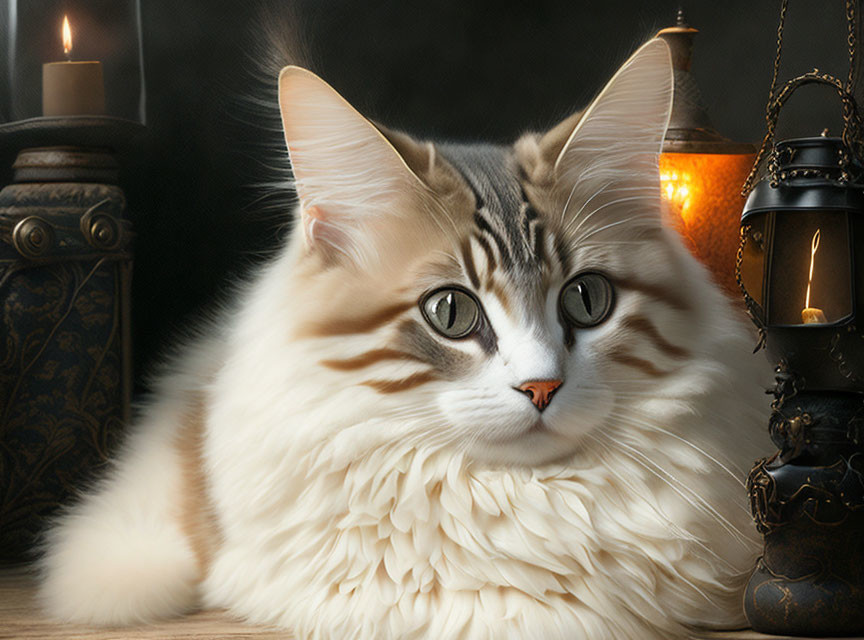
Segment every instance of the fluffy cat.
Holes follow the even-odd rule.
[[[369,123],[320,78],[299,67],[285,67],[279,78],[280,108],[299,198],[297,231],[279,256],[242,292],[236,310],[202,331],[170,365],[111,472],[53,525],[46,537],[41,598],[50,614],[68,620],[125,626],[202,607],[223,607],[248,621],[280,625],[302,638],[661,639],[692,637],[694,628],[740,628],[742,585],[758,551],[741,480],[751,461],[769,448],[760,438],[766,407],[751,332],[663,220],[657,160],[671,108],[672,72],[666,44],[652,39],[628,60],[588,108],[542,135],[526,134],[513,147],[424,143]]]

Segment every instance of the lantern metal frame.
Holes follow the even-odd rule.
[[[848,215],[856,210],[864,211],[864,185],[857,183],[860,167],[854,171],[855,180],[841,181],[839,175],[841,170],[839,158],[846,152],[842,139],[821,136],[786,140],[777,143],[775,152],[778,169],[777,181],[759,183],[750,194],[741,216],[742,232],[741,249],[746,246],[747,237],[745,230],[754,217],[760,214],[767,215],[768,228],[763,243],[768,249],[764,259],[766,264],[763,276],[762,292],[767,291],[774,278],[773,248],[776,216],[780,214],[831,212],[846,214],[847,236],[849,247],[849,272],[854,275],[856,266],[854,244],[853,219]],[[850,324],[859,316],[854,278],[850,278],[849,296],[850,310],[848,314],[829,322],[816,324],[772,322],[771,298],[767,296],[761,304],[752,299],[740,278],[741,260],[740,255],[737,264],[739,284],[742,288],[750,315],[760,329],[803,329],[809,331],[840,327]]]
[[[761,334],[757,350],[765,348],[776,369],[768,432],[779,451],[756,462],[747,479],[752,515],[766,543],[746,588],[743,608],[752,627],[757,631],[774,634],[817,636],[858,635],[864,630],[864,512],[864,373],[856,373],[864,360],[864,334],[855,324],[864,318],[864,261],[864,170],[861,120],[854,96],[857,32],[857,0],[846,0],[850,70],[845,82],[817,70],[795,77],[777,90],[784,24],[789,0],[782,0],[772,83],[766,113],[766,134],[741,194],[748,196],[741,218],[741,238],[736,263],[736,276],[747,310]],[[775,262],[777,247],[788,250],[797,246],[796,232],[787,227],[780,234],[777,223],[806,213],[824,216],[845,215],[845,227],[834,231],[833,247],[842,239],[849,254],[836,257],[848,270],[849,288],[833,292],[832,310],[848,301],[848,312],[829,319],[820,310],[815,323],[808,324],[802,311],[802,323],[780,322],[772,307],[774,294],[789,288],[788,275]],[[813,83],[832,87],[842,102],[843,134],[838,138],[823,136],[774,142],[777,120],[784,104],[798,88]],[[763,216],[760,297],[757,304],[742,277],[746,248],[757,216]],[[752,286],[758,272],[755,261],[747,271]],[[811,243],[809,292],[816,238]]]

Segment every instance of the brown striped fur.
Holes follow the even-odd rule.
[[[484,237],[476,232],[473,236],[486,254],[487,262],[487,273],[494,271],[497,267],[497,262],[492,247]]]
[[[643,316],[628,316],[622,322],[623,326],[630,329],[641,333],[651,340],[657,348],[671,358],[679,359],[683,359],[690,356],[690,351],[671,343],[662,336],[656,326]]]
[[[490,275],[486,283],[486,288],[497,297],[503,309],[508,313],[512,311],[510,301],[503,287]]]
[[[666,304],[674,309],[681,311],[688,311],[691,307],[688,301],[677,291],[663,285],[645,282],[639,280],[635,278],[619,278],[612,279],[613,284],[622,289],[636,291]]]
[[[419,360],[417,357],[411,354],[388,348],[380,348],[371,350],[362,354],[350,358],[342,359],[333,359],[321,360],[320,364],[329,368],[340,371],[352,371],[363,368],[382,361],[391,360]]]
[[[381,327],[406,311],[414,307],[415,301],[397,303],[381,308],[374,312],[364,316],[356,317],[340,317],[317,323],[311,323],[298,331],[298,337],[326,337],[370,332]]]
[[[462,242],[461,249],[464,267],[471,283],[475,288],[479,288],[480,284],[473,258],[469,239],[466,239]]]
[[[607,353],[607,357],[616,363],[636,369],[651,377],[662,377],[667,375],[671,372],[660,369],[650,361],[634,356],[620,348],[613,348]]]
[[[431,372],[421,372],[409,376],[400,380],[370,380],[359,383],[372,388],[378,392],[384,394],[396,393],[412,389],[427,383],[438,379],[436,375]]]
[[[206,474],[203,465],[203,442],[206,417],[203,398],[197,398],[186,414],[182,423],[175,442],[180,461],[181,473],[183,487],[179,494],[180,504],[180,528],[188,539],[198,567],[200,581],[206,576],[213,557],[221,542],[221,530],[210,499]]]

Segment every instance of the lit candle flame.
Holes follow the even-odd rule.
[[[691,192],[690,186],[691,178],[688,173],[671,171],[661,173],[661,190],[667,201],[678,207],[682,216],[686,218],[690,208]]]
[[[70,56],[72,48],[72,36],[70,24],[68,18],[65,14],[64,17],[62,27],[62,37],[64,53],[68,59]]]
[[[810,262],[808,284],[806,294],[805,308],[810,308],[810,296],[814,265],[815,259],[815,255],[819,247],[820,239],[820,229],[817,229],[811,241],[811,258]]]

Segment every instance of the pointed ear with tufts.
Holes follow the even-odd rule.
[[[588,108],[579,117],[572,132],[562,145],[562,128],[569,124],[567,120],[546,134],[539,142],[541,152],[560,148],[553,169],[556,184],[562,191],[566,203],[562,215],[564,224],[570,229],[579,229],[578,239],[586,238],[588,234],[627,224],[629,229],[642,230],[659,227],[662,212],[658,160],[671,111],[673,92],[673,73],[667,44],[658,38],[643,44],[622,66]]]
[[[327,263],[347,261],[357,266],[367,267],[395,242],[399,242],[399,223],[422,209],[428,190],[389,140],[324,81],[310,71],[290,66],[283,69],[279,78],[279,101],[285,137],[294,175],[304,236],[309,250],[320,254]]]

